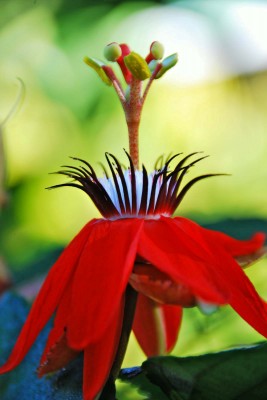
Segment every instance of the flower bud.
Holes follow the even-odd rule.
[[[128,56],[124,57],[124,62],[126,66],[131,73],[134,77],[141,81],[146,79],[150,77],[151,73],[149,68],[145,59],[138,54],[134,52],[131,52]]]
[[[162,58],[164,54],[164,49],[163,45],[159,42],[158,41],[154,41],[151,45],[150,50],[151,55],[152,53],[153,59],[157,60],[162,59]]]
[[[113,42],[104,47],[104,54],[105,58],[109,61],[115,62],[118,58],[120,58],[122,54],[122,50],[119,44],[115,42]]]

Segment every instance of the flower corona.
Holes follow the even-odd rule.
[[[168,169],[171,163],[179,154],[172,156],[159,170],[155,169],[152,173],[148,174],[146,169],[143,165],[142,171],[135,170],[131,157],[126,153],[129,161],[130,167],[124,170],[116,157],[111,154],[106,154],[106,158],[110,169],[111,176],[108,175],[107,170],[104,171],[105,177],[98,178],[92,166],[84,160],[73,158],[83,163],[80,167],[68,166],[62,166],[68,169],[57,172],[68,177],[73,178],[74,182],[68,182],[53,186],[51,188],[70,186],[78,188],[84,191],[91,199],[103,217],[110,219],[139,217],[146,218],[156,218],[161,215],[170,216],[174,213],[186,193],[191,187],[195,183],[203,179],[220,174],[207,174],[196,177],[190,181],[180,190],[181,185],[185,175],[191,167],[206,157],[201,157],[184,165],[189,158],[196,155],[198,153],[192,153],[182,158],[175,166],[172,170]]]

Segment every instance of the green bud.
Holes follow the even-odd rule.
[[[151,73],[149,68],[145,59],[138,54],[134,52],[131,52],[130,54],[125,57],[124,58],[124,62],[129,71],[131,72],[134,77],[142,81],[150,77]]]
[[[108,77],[102,68],[105,64],[101,61],[96,59],[85,56],[83,60],[86,64],[96,71],[96,72],[99,76],[103,82],[109,86],[113,85],[112,84],[111,80]]]
[[[156,61],[157,60],[162,59],[162,58],[164,54],[164,48],[162,44],[160,42],[156,41],[151,44],[150,51]]]
[[[104,48],[104,55],[107,60],[110,61],[114,62],[115,61],[121,56],[122,52],[120,45],[117,43],[114,42],[109,44]]]
[[[157,79],[161,77],[165,74],[165,72],[172,68],[174,66],[175,66],[178,61],[178,55],[179,54],[175,53],[165,58],[162,62],[162,67],[156,77]]]

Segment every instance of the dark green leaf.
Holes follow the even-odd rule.
[[[146,400],[168,400],[168,397],[166,397],[160,388],[152,383],[150,381],[143,372],[142,368],[138,367],[130,368],[122,369],[119,378],[124,382],[129,382],[133,385],[138,388],[138,391],[146,396]]]
[[[50,376],[39,379],[37,376],[36,371],[45,343],[51,324],[49,323],[39,336],[37,340],[23,362],[14,370],[4,375],[0,376],[0,400],[82,400],[82,360],[80,357],[71,363],[63,370]],[[22,298],[11,293],[7,293],[0,298],[0,363],[3,364],[10,353],[24,321],[29,311],[29,306]]]
[[[124,380],[127,379],[142,390],[148,392],[152,399],[158,398],[152,395],[152,390],[147,381],[159,387],[169,400],[251,400],[265,400],[267,397],[267,343],[266,343],[210,354],[200,356],[181,358],[171,357],[157,357],[151,358],[144,362],[142,366],[142,372],[136,376],[132,377],[128,375],[124,376]]]

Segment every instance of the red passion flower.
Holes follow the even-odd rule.
[[[160,77],[177,62],[177,55],[172,55],[161,61],[163,49],[159,42],[154,42],[146,59],[131,51],[127,45],[109,44],[105,50],[106,59],[118,63],[129,87],[124,91],[111,67],[94,59],[85,58],[86,63],[96,70],[104,82],[113,86],[117,92],[125,112],[130,142],[130,154],[126,153],[129,164],[128,168],[123,167],[114,155],[106,154],[109,171],[105,170],[103,177],[98,177],[89,162],[74,158],[81,163],[76,166],[66,166],[59,173],[72,179],[68,182],[53,187],[70,186],[81,189],[89,196],[104,218],[89,221],[71,242],[51,269],[35,301],[8,361],[0,369],[0,374],[9,371],[20,363],[49,319],[54,315],[54,323],[49,335],[38,369],[39,376],[55,371],[63,367],[80,353],[84,352],[83,391],[85,400],[105,399],[105,391],[117,377],[132,329],[144,353],[148,356],[169,352],[176,342],[182,317],[182,308],[198,306],[207,312],[211,307],[228,304],[258,332],[267,338],[267,307],[241,268],[263,255],[264,234],[258,232],[248,241],[237,240],[223,233],[206,229],[183,217],[172,217],[187,192],[195,183],[214,174],[201,175],[184,184],[184,180],[191,167],[204,158],[194,153],[184,156],[176,154],[149,174],[144,166],[140,170],[138,158],[138,129],[143,103],[152,81]],[[141,84],[144,79],[149,79],[145,90],[141,92]]]

